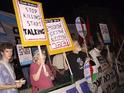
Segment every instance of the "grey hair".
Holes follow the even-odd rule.
[[[34,62],[38,59],[40,55],[39,50],[35,50],[33,54],[34,54],[33,57],[33,62]],[[42,55],[45,55],[44,51],[42,51]]]

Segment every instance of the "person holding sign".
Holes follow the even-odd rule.
[[[52,82],[53,79],[54,81],[54,77],[49,67],[47,67],[49,66],[45,64],[46,58],[46,51],[44,50],[42,50],[42,56],[40,56],[40,54],[38,50],[37,49],[34,53],[33,60],[33,62],[30,67],[30,78],[32,86],[32,93],[37,93],[37,91],[50,88],[54,86]]]
[[[25,80],[22,79],[18,80],[14,80],[16,79],[15,74],[13,68],[10,63],[11,59],[12,59],[13,49],[13,45],[7,42],[6,43],[2,43],[0,46],[1,59],[0,60],[0,93],[18,93],[17,87],[18,88],[22,87],[23,84],[25,84]]]
[[[70,67],[71,67],[74,79],[74,80],[78,80],[84,78],[83,66],[86,58],[86,53],[82,52],[81,46],[80,46],[78,41],[74,34],[70,34],[72,35],[72,39],[74,44],[74,50],[71,52],[67,53],[67,57]]]

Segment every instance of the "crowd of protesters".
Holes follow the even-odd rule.
[[[109,62],[110,60],[107,56],[108,51],[107,50],[104,46],[99,43],[96,44],[93,48],[89,50],[89,48],[84,43],[80,45],[78,41],[78,38],[73,34],[71,35],[74,46],[74,50],[66,53],[67,61],[63,53],[53,55],[50,60],[52,60],[51,61],[50,65],[47,59],[48,59],[48,55],[46,51],[46,49],[42,49],[42,51],[41,56],[38,50],[36,50],[33,54],[33,58],[32,63],[30,66],[30,79],[31,83],[32,93],[37,93],[37,91],[46,89],[51,88],[52,88],[56,85],[54,84],[58,84],[60,85],[70,81],[72,80],[70,70],[71,69],[73,76],[74,81],[80,80],[88,77],[85,75],[84,66],[86,63],[87,65],[86,61],[89,57],[90,59],[89,64],[96,67],[96,72],[99,73],[103,70],[101,66],[100,59],[103,58],[107,63],[107,64],[111,66],[112,64]],[[9,93],[14,93],[18,93],[17,88],[23,87],[21,86],[26,83],[25,82],[23,79],[16,80],[16,79],[13,68],[10,64],[10,63],[12,60],[13,51],[13,47],[12,44],[8,43],[2,43],[0,47],[0,52],[1,56],[0,63],[0,92],[3,93],[8,93],[8,92],[5,91],[10,91]],[[102,60],[101,62],[103,62]],[[70,65],[70,69],[69,67]]]

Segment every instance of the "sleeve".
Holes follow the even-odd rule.
[[[50,76],[54,76],[53,75],[48,65],[44,65],[46,66],[46,70],[47,70]]]
[[[35,74],[37,70],[36,66],[34,65],[36,64],[31,64],[30,69],[30,78],[31,82],[34,81],[33,78],[33,74]]]
[[[30,75],[33,75],[36,71],[35,72],[35,68],[34,64],[31,64],[30,69]]]
[[[86,53],[80,51],[79,53],[80,57],[81,58],[84,63],[85,61],[87,56]]]

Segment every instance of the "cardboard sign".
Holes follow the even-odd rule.
[[[65,21],[63,17],[59,17],[61,18],[56,18],[46,19],[46,24],[48,32],[49,39],[50,41],[50,45],[46,47],[48,47],[48,51],[50,55],[64,52],[73,50],[74,48],[73,43],[72,45],[72,40],[69,32]]]
[[[27,65],[32,63],[32,57],[31,48],[25,48],[20,44],[18,44],[17,47],[17,51],[19,59],[19,61],[22,66]]]
[[[106,24],[99,23],[101,24],[99,24],[101,32],[104,42],[105,43],[111,43],[111,42],[108,29],[108,28]]]
[[[77,17],[75,21],[75,24],[79,35],[83,38],[85,38],[87,34],[86,23],[85,25],[84,21],[82,17]]]
[[[32,46],[43,45],[48,44],[46,29],[44,22],[44,17],[42,8],[42,4],[40,3],[27,0],[28,1],[24,0],[13,0],[13,3],[15,11],[17,21],[19,30],[19,32],[21,40],[23,46]]]

